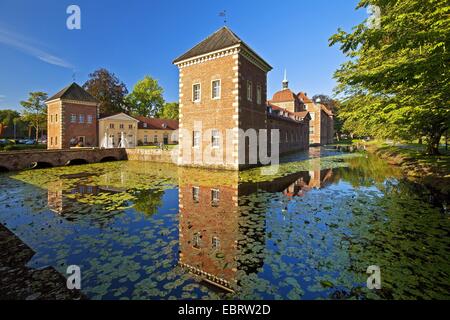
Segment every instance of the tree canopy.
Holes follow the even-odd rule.
[[[428,154],[437,154],[440,138],[450,127],[450,21],[449,17],[450,11],[447,0],[361,0],[357,8],[376,8],[380,14],[379,21],[376,25],[363,22],[352,29],[351,34],[339,29],[337,33],[330,38],[330,45],[339,44],[341,51],[349,58],[334,75],[338,82],[336,93],[341,98],[340,116],[344,121],[344,128],[355,134],[362,135],[369,135],[382,138],[407,139],[426,137]]]
[[[177,120],[179,117],[179,103],[175,102],[170,102],[172,103],[165,103],[159,114],[157,115],[159,118],[168,119],[172,119]]]
[[[158,84],[157,80],[149,76],[145,76],[142,80],[138,81],[134,87],[132,92],[128,95],[126,99],[129,110],[130,113],[136,116],[152,117],[156,116],[160,113],[164,106],[163,91],[162,87]]]
[[[39,131],[45,129],[47,120],[47,106],[44,104],[48,97],[46,93],[42,92],[29,92],[29,98],[25,101],[21,101],[20,103],[24,109],[22,116],[23,120],[30,123],[31,127],[35,128],[35,138],[37,142],[39,135]]]
[[[128,91],[125,84],[118,79],[114,74],[103,68],[99,69],[88,75],[90,79],[83,85],[83,88],[98,100],[100,101],[100,105],[99,110],[100,114],[111,114],[126,111],[126,107],[125,98],[128,93]]]

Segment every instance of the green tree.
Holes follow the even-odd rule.
[[[118,79],[114,74],[103,68],[95,71],[89,75],[89,80],[82,87],[99,101],[100,105],[99,110],[100,114],[111,114],[126,111],[126,107],[125,98],[128,93],[128,91],[125,84]]]
[[[164,103],[163,94],[163,89],[159,85],[156,79],[149,76],[145,76],[142,80],[138,81],[134,87],[132,92],[127,97],[127,104],[129,108],[129,112],[134,115],[137,116],[153,117],[158,115],[163,107]]]
[[[179,105],[177,102],[173,102],[171,103],[165,103],[161,111],[157,116],[160,118],[167,119],[172,119],[177,120],[179,117]]]
[[[5,130],[9,127],[13,127],[16,123],[17,119],[19,119],[20,115],[17,111],[8,109],[3,109],[5,110],[0,110],[0,137],[4,134]]]
[[[357,8],[368,8],[374,5],[381,14],[377,26],[366,21],[354,27],[351,33],[340,30],[330,38],[330,45],[340,44],[340,48],[349,59],[334,73],[338,83],[336,94],[342,98],[340,117],[344,120],[344,128],[358,135],[369,135],[382,138],[407,139],[426,137],[428,154],[438,154],[439,141],[450,125],[450,42],[450,9],[447,0],[361,0]]]
[[[37,142],[39,135],[39,131],[44,130],[46,126],[47,116],[47,108],[45,102],[48,97],[46,93],[42,92],[30,92],[28,100],[20,102],[24,109],[22,116],[23,121],[29,122],[30,126],[35,129],[35,138]]]

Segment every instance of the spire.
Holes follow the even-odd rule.
[[[284,73],[284,80],[282,81],[282,85],[283,89],[288,89],[289,80],[288,82],[287,77],[287,72],[285,68]]]

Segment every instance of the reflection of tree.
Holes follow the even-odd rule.
[[[136,198],[137,198],[134,202],[134,209],[149,216],[155,214],[158,210],[158,209],[162,204],[162,196],[164,195],[164,191],[160,190],[151,189],[147,190],[142,190],[135,194]]]
[[[369,187],[375,184],[379,188],[386,181],[386,177],[391,177],[396,178],[400,177],[400,171],[396,168],[387,165],[385,161],[375,156],[367,154],[367,157],[358,157],[347,159],[346,161],[350,167],[338,168],[333,171],[336,176],[335,182],[341,179],[349,183],[354,187]]]

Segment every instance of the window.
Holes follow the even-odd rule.
[[[211,192],[211,202],[212,206],[218,206],[219,201],[220,197],[220,191],[217,189],[212,189]]]
[[[200,131],[194,131],[193,134],[193,147],[199,147],[200,145],[200,135],[201,137]]]
[[[124,124],[120,124],[119,127],[120,129],[124,129]]]
[[[212,130],[212,138],[211,143],[212,141],[212,147],[215,148],[219,148],[220,139],[219,132],[218,130]]]
[[[131,124],[129,124],[129,129],[133,129],[133,125]]]
[[[194,84],[193,87],[193,102],[199,102],[201,99],[201,88],[200,84]]]
[[[58,114],[55,114],[55,122],[58,122]]]
[[[314,127],[310,127],[309,129],[309,133],[312,134],[314,134]]]
[[[92,124],[93,122],[93,116],[92,115],[88,115],[87,118],[87,122],[88,124]]]
[[[51,137],[50,141],[50,145],[53,145],[53,137]]]
[[[50,122],[53,122],[53,115],[50,115]]]
[[[80,114],[79,117],[79,123],[84,123],[85,118],[83,114]]]
[[[58,137],[55,137],[55,145],[59,144],[58,143]]]
[[[315,120],[315,113],[314,112],[310,112],[311,120]]]
[[[220,99],[221,95],[221,81],[219,80],[215,80],[213,81],[212,82],[212,99]]]
[[[147,123],[143,123],[143,127],[146,128],[147,128],[148,124],[147,126]]]
[[[248,101],[252,101],[252,83],[251,81],[247,81],[247,99]]]
[[[74,123],[76,123],[76,120],[77,118],[75,114],[71,114],[71,121],[69,122]]]
[[[148,142],[148,136],[146,135],[144,135],[144,143],[147,144]]]
[[[196,232],[195,234],[194,232],[193,239],[193,247],[196,248],[200,248],[201,242],[201,236],[200,232]]]
[[[156,135],[154,135],[154,140],[153,138],[154,143],[158,143],[158,136]]]
[[[200,188],[198,187],[193,187],[192,189],[192,193],[193,201],[196,203],[200,202],[199,201],[200,192]]]
[[[213,249],[219,249],[220,247],[220,241],[218,237],[217,236],[213,236],[215,237],[212,237],[212,245]]]
[[[115,127],[114,123],[110,123],[109,127],[111,128],[109,129],[114,129]]]
[[[262,89],[260,85],[258,85],[257,88],[257,104],[260,105],[262,101]]]

